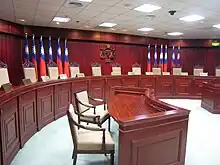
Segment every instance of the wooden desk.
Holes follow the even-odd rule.
[[[188,123],[189,111],[166,104],[156,99],[153,90],[149,89],[118,87],[114,87],[108,102],[108,110],[111,115],[119,125],[119,165],[164,165],[174,165],[172,164],[184,165],[185,160],[186,144]]]
[[[210,83],[203,83],[202,98],[201,106],[206,109],[210,112],[214,114],[220,114],[220,84]]]
[[[207,76],[209,77],[186,76],[145,76],[147,75],[133,76],[123,75],[121,76],[105,76],[93,77],[75,78],[64,80],[57,80],[46,82],[40,82],[26,86],[13,87],[13,90],[7,93],[0,91],[0,146],[0,162],[4,165],[9,165],[18,151],[29,139],[34,134],[48,124],[65,115],[68,108],[69,103],[72,103],[75,107],[74,97],[73,93],[82,90],[88,90],[90,95],[96,97],[103,99],[107,102],[109,98],[111,87],[116,86],[133,87],[150,88],[154,89],[155,93],[158,98],[178,98],[201,99],[202,87],[203,82],[220,82],[220,77],[215,77]]]

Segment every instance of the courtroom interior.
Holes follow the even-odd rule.
[[[220,159],[219,155],[220,145],[220,25],[219,11],[220,1],[214,0],[72,0],[0,0],[0,165],[147,165],[220,165]]]

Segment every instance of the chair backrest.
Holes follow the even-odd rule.
[[[78,101],[79,101],[84,104],[88,105],[89,104],[89,100],[88,93],[87,91],[83,91],[76,93],[75,96],[77,100],[76,99],[76,104],[77,110],[79,113],[84,111],[88,109],[86,106],[81,105]]]
[[[141,75],[141,65],[136,63],[132,65],[132,71],[134,75]]]
[[[174,76],[175,75],[181,75],[182,71],[182,68],[173,68],[172,70],[174,71],[172,72]]]
[[[69,124],[70,129],[71,133],[74,146],[74,148],[76,147],[77,149],[78,137],[78,129],[77,125],[78,117],[76,113],[75,115],[74,109],[72,104],[70,104],[67,113]]]
[[[153,75],[161,75],[161,68],[152,68]]]
[[[51,80],[57,80],[59,76],[58,67],[48,67],[48,73]]]
[[[113,64],[112,65],[112,71],[111,75],[121,75],[121,65],[119,63],[115,63]]]
[[[91,64],[92,70],[92,75],[95,76],[102,76],[101,69],[101,65],[98,63],[96,62]]]
[[[30,79],[32,83],[33,83],[37,82],[36,75],[36,73],[35,68],[23,68],[24,70],[24,75],[25,79]]]
[[[37,82],[36,73],[35,67],[33,63],[29,62],[24,62],[26,63],[22,64],[24,72],[24,75],[25,79],[30,79],[32,83],[33,83]]]
[[[81,73],[80,72],[80,71],[79,67],[70,67],[71,77],[72,78],[78,77],[77,76],[77,74]]]
[[[10,83],[8,73],[7,65],[0,61],[0,88],[3,84]]]

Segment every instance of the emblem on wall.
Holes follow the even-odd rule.
[[[113,49],[109,43],[108,45],[107,43],[106,48],[102,49],[101,47],[100,52],[101,50],[100,55],[100,57],[103,61],[104,59],[106,63],[108,63],[112,62],[115,58],[116,57],[115,52],[116,50],[114,48]]]

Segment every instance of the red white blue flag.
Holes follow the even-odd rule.
[[[148,47],[148,51],[147,64],[147,72],[151,72],[151,57],[150,48],[150,44]]]
[[[27,32],[25,35],[25,51],[24,60],[25,62],[29,62],[30,61],[29,52],[28,41],[27,36]]]
[[[161,49],[160,56],[159,65],[161,69],[162,72],[163,70],[163,45],[161,45]]]
[[[154,64],[156,67],[157,63],[157,45],[155,45],[155,49],[154,58]]]
[[[53,61],[52,52],[52,48],[51,37],[49,37],[49,48],[48,46],[49,50],[49,58],[48,56],[49,60],[49,64],[50,63]]]
[[[36,75],[36,79],[38,79],[38,71],[37,60],[36,51],[35,40],[35,36],[33,33],[32,40],[32,63],[34,64],[35,68]]]
[[[62,62],[61,49],[60,42],[60,38],[58,38],[58,42],[57,55],[57,63],[59,74],[63,74],[63,69]]]
[[[175,66],[175,47],[173,46],[172,60],[171,63],[172,68],[176,67]]]
[[[70,73],[69,62],[68,53],[67,40],[65,40],[65,47],[64,60],[64,74],[68,75],[66,76],[69,77],[70,77]]]
[[[163,67],[164,70],[162,71],[167,72],[168,68],[167,70],[168,66],[167,68],[168,64],[168,49],[166,44],[165,48],[165,52],[164,61],[164,69]]]
[[[177,64],[179,67],[181,63],[180,58],[180,47],[178,47],[177,62]]]
[[[46,71],[45,56],[44,48],[43,44],[42,35],[40,38],[40,76],[46,76],[47,75]]]

